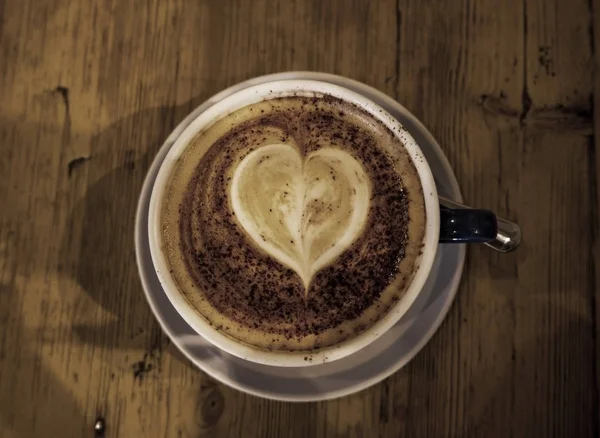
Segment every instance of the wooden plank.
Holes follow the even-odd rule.
[[[597,436],[598,392],[594,384],[595,366],[595,323],[591,303],[596,292],[589,283],[593,273],[592,242],[597,220],[593,196],[594,174],[589,164],[594,155],[592,110],[593,90],[591,71],[593,60],[589,30],[592,13],[589,2],[577,1],[567,3],[538,1],[525,3],[526,24],[524,73],[526,81],[523,97],[526,111],[523,115],[523,147],[521,170],[520,203],[535,207],[535,214],[529,214],[521,218],[524,229],[532,229],[534,239],[527,239],[526,251],[519,253],[519,282],[515,299],[516,331],[515,346],[514,427],[518,427],[521,436]],[[538,272],[521,278],[521,272]]]
[[[593,81],[593,106],[594,130],[592,156],[589,161],[591,182],[591,207],[592,233],[590,245],[592,248],[590,284],[591,293],[590,300],[595,319],[593,321],[595,330],[594,334],[595,346],[595,370],[596,374],[595,387],[597,404],[600,404],[600,282],[600,165],[600,36],[600,1],[594,0],[590,3],[592,16],[588,29],[593,57],[592,63]],[[596,414],[596,431],[600,431],[600,415]]]
[[[176,69],[161,68],[163,62],[176,63],[165,56],[168,46],[163,38],[172,24],[163,2],[158,2],[137,21],[132,10],[122,27],[114,26],[123,11],[94,2],[67,2],[39,5],[14,2],[4,5],[2,45],[2,151],[10,154],[2,164],[2,200],[11,209],[2,209],[2,342],[0,430],[1,436],[91,436],[95,415],[105,416],[111,436],[148,436],[157,432],[174,436],[186,427],[194,434],[199,426],[195,420],[196,405],[207,397],[199,391],[208,380],[172,350],[150,312],[141,292],[133,255],[133,217],[137,196],[150,159],[175,123],[175,97],[169,87],[156,87],[156,82],[174,85]],[[172,426],[169,405],[188,422]],[[138,38],[145,31],[157,34],[146,40]]]
[[[447,155],[456,173],[467,203],[476,207],[489,208],[517,220],[520,206],[516,202],[518,184],[516,168],[520,146],[518,118],[523,81],[519,64],[523,61],[521,2],[463,1],[442,8],[435,2],[410,2],[403,11],[398,99],[414,112],[430,129]],[[457,299],[447,319],[432,340],[410,365],[410,401],[406,436],[510,436],[511,400],[502,392],[511,386],[513,377],[511,369],[514,333],[513,291],[517,283],[517,254],[498,255],[483,247],[470,247],[461,287]]]
[[[429,414],[422,416],[409,415],[408,431],[418,434],[472,436],[593,436],[597,433],[597,390],[590,384],[593,380],[594,349],[590,298],[596,291],[590,284],[589,243],[598,216],[590,215],[597,201],[590,197],[593,174],[588,170],[589,137],[592,133],[590,99],[591,93],[590,70],[592,55],[587,34],[591,12],[585,2],[563,4],[559,2],[530,2],[501,6],[496,2],[464,2],[442,11],[419,3],[419,8],[407,9],[407,45],[429,61],[402,63],[399,98],[431,127],[452,162],[468,202],[475,206],[488,207],[519,222],[523,228],[526,242],[516,254],[496,255],[483,248],[470,248],[469,260],[458,301],[440,332],[411,365],[411,413],[415,404]],[[543,43],[545,34],[553,40]]]

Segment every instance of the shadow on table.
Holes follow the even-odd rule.
[[[85,425],[84,412],[78,404],[75,398],[44,363],[42,356],[34,350],[34,346],[39,345],[39,332],[22,326],[16,331],[9,332],[9,336],[19,339],[18,351],[2,351],[0,354],[15,357],[19,371],[11,374],[11,378],[0,382],[0,435],[14,436],[16,438],[25,438],[42,434],[50,437],[73,436],[79,432],[81,437],[90,435],[91,430],[74,432],[65,428],[69,425],[78,424]],[[0,284],[0,294],[12,294],[18,298],[19,292],[11,286]],[[15,308],[21,307],[15,304]]]
[[[76,282],[91,300],[78,300],[72,329],[82,342],[90,345],[121,349],[145,350],[147,355],[159,356],[170,342],[151,313],[143,293],[136,266],[134,244],[134,223],[138,197],[146,174],[155,155],[174,127],[194,108],[205,99],[204,94],[180,106],[163,107],[144,110],[117,121],[91,139],[91,155],[70,161],[69,178],[73,187],[86,186],[84,195],[74,206],[68,219],[67,231],[62,238],[60,253],[61,276],[67,276]]]
[[[68,193],[59,193],[69,209],[63,236],[53,236],[53,242],[59,242],[57,271],[23,272],[15,268],[15,276],[27,275],[20,284],[47,284],[57,276],[62,287],[74,286],[82,293],[69,295],[69,301],[64,303],[72,312],[73,341],[100,348],[144,351],[144,358],[151,354],[157,362],[164,349],[169,347],[169,354],[186,364],[187,360],[172,346],[149,310],[138,278],[134,254],[134,219],[138,195],[148,168],[154,155],[177,123],[207,96],[200,96],[183,105],[144,110],[119,120],[91,138],[90,156],[75,157],[64,170]],[[3,379],[0,371],[0,433],[19,438],[34,436],[91,436],[93,422],[94,406],[83,406],[68,387],[87,377],[67,370],[60,380],[46,360],[45,339],[58,339],[63,328],[52,323],[47,327],[28,326],[24,319],[28,315],[22,315],[19,326],[6,335],[18,340],[18,349],[0,351],[0,355],[14,361],[19,372],[13,374],[11,379]],[[10,305],[17,311],[24,308],[14,277],[9,284],[0,283],[0,295],[13,297]],[[101,404],[102,395],[92,401]],[[26,304],[34,307],[40,303],[31,302]],[[17,129],[32,129],[28,127],[17,126]],[[39,282],[32,280],[40,275]],[[72,430],[81,426],[82,430]]]

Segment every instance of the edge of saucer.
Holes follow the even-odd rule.
[[[416,356],[434,335],[445,318],[455,298],[463,271],[466,252],[464,247],[458,251],[458,261],[446,299],[436,318],[423,335],[418,343],[394,365],[368,379],[352,384],[341,390],[327,392],[318,397],[283,397],[266,391],[260,392],[245,387],[225,374],[218,374],[203,366],[201,361],[188,351],[183,343],[178,342],[176,334],[172,333],[156,308],[156,304],[151,297],[145,271],[148,267],[140,254],[142,249],[139,213],[148,201],[154,179],[162,160],[175,140],[190,122],[207,108],[229,94],[257,83],[276,80],[301,78],[325,81],[348,87],[360,93],[368,93],[367,96],[379,104],[383,103],[406,116],[419,129],[438,157],[441,165],[449,177],[451,185],[449,189],[456,201],[461,202],[462,196],[453,171],[445,155],[437,142],[426,128],[414,115],[398,102],[375,88],[351,79],[331,74],[305,71],[277,73],[253,78],[236,84],[218,93],[204,102],[196,108],[175,128],[162,145],[155,157],[145,178],[136,210],[135,229],[135,249],[139,275],[146,298],[156,319],[178,349],[196,366],[213,378],[233,388],[252,395],[274,400],[296,402],[318,401],[332,399],[358,392],[378,383],[396,372]]]

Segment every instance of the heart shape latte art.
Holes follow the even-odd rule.
[[[361,234],[367,219],[371,192],[371,181],[361,164],[351,155],[343,150],[329,147],[316,150],[303,157],[294,146],[287,144],[269,144],[261,147],[248,154],[235,169],[230,188],[230,199],[237,221],[258,247],[280,263],[294,270],[301,278],[307,291],[311,281],[316,273],[339,257]]]

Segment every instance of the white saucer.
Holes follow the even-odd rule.
[[[233,86],[212,97],[197,108],[173,131],[156,156],[142,188],[136,216],[135,235],[136,257],[144,291],[151,308],[163,329],[186,357],[213,378],[229,386],[253,395],[284,401],[315,401],[335,398],[359,391],[379,382],[398,370],[414,357],[435,333],[448,311],[456,293],[464,265],[465,253],[464,245],[441,245],[430,277],[421,294],[407,313],[392,329],[364,349],[346,358],[329,363],[300,368],[266,366],[246,361],[219,350],[199,335],[179,316],[163,291],[154,271],[149,250],[147,220],[149,199],[159,166],[175,140],[191,121],[213,104],[228,95],[249,86],[269,81],[288,79],[308,79],[329,82],[346,87],[366,96],[386,109],[406,127],[420,146],[434,174],[440,195],[461,202],[462,198],[455,176],[442,150],[429,132],[408,110],[386,95],[364,84],[334,75],[311,72],[289,72],[258,77]]]

